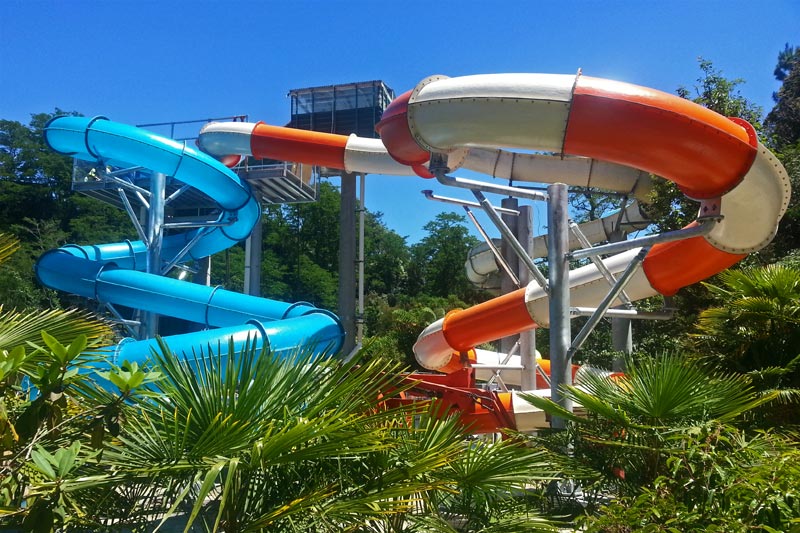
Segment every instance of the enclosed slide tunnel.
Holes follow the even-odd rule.
[[[88,298],[188,320],[210,328],[200,332],[171,336],[164,339],[174,354],[191,353],[199,348],[225,352],[232,337],[237,351],[247,343],[269,347],[273,354],[281,355],[312,343],[319,353],[335,353],[341,346],[344,332],[339,320],[331,313],[306,303],[290,304],[182,281],[142,271],[147,269],[147,245],[141,241],[126,241],[122,243],[81,246],[70,245],[46,252],[36,263],[36,276],[46,286]],[[45,127],[45,141],[56,152],[109,166],[124,168],[140,167],[161,173],[201,191],[219,203],[221,226],[201,228],[164,237],[161,249],[161,257],[170,258],[185,252],[185,260],[202,258],[223,250],[246,238],[260,218],[259,207],[245,182],[219,162],[205,154],[179,143],[137,128],[100,118],[57,117]],[[143,340],[126,339],[113,348],[112,363],[145,360],[156,346],[155,339]]]
[[[252,123],[212,123],[202,129],[199,144],[203,150],[217,157],[238,154],[315,164],[357,172],[432,177],[427,167],[431,153],[444,154],[450,171],[463,167],[497,178],[595,187],[629,194],[643,200],[650,189],[650,173],[672,180],[691,199],[712,201],[721,198],[722,220],[706,235],[654,246],[625,290],[632,301],[659,294],[667,296],[719,272],[772,241],[791,194],[787,174],[775,157],[759,142],[752,126],[736,117],[730,119],[677,96],[630,84],[580,75],[506,74],[427,78],[392,102],[377,127],[381,140],[334,135]],[[545,292],[535,281],[527,287],[449,315],[425,328],[413,349],[419,362],[430,370],[453,371],[463,366],[460,354],[482,343],[549,324],[549,306]],[[608,291],[608,284],[593,264],[570,272],[571,305],[595,307]],[[636,248],[603,260],[612,274],[620,274],[640,251]],[[513,149],[558,153],[554,156],[517,152]]]

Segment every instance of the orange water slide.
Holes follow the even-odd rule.
[[[688,197],[721,207],[722,218],[707,235],[653,246],[625,290],[633,301],[658,294],[671,295],[681,288],[710,277],[770,243],[790,199],[788,175],[774,156],[759,142],[753,127],[741,119],[725,117],[674,95],[626,83],[578,75],[527,74],[496,74],[450,78],[434,75],[394,100],[378,126],[381,140],[325,134],[257,124],[208,124],[201,134],[200,147],[216,156],[238,153],[315,164],[356,172],[431,176],[426,167],[432,153],[443,154],[450,169],[467,168],[499,178],[597,187],[646,197],[651,173],[673,181]],[[550,323],[546,292],[534,282],[525,288],[460,311],[453,312],[423,330],[414,349],[417,359],[426,369],[456,369],[462,367],[463,354],[476,345]],[[595,307],[609,287],[594,264],[570,272],[571,305]],[[611,274],[620,274],[639,251],[634,249],[603,260]],[[552,157],[531,151],[556,153]]]

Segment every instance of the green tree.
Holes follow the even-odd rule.
[[[680,97],[689,99],[724,116],[741,118],[751,123],[756,129],[760,130],[763,111],[760,107],[750,102],[742,96],[738,88],[746,81],[741,78],[729,79],[723,76],[721,71],[715,68],[712,62],[703,58],[698,58],[699,67],[703,74],[698,80],[692,91],[682,86],[676,91]]]
[[[297,231],[297,240],[300,254],[307,256],[310,261],[334,275],[338,274],[339,223],[341,196],[337,188],[327,181],[323,181],[320,185],[319,195],[316,202],[295,204],[287,207],[289,214],[289,222]]]
[[[261,291],[264,296],[280,300],[290,301],[292,294],[292,273],[296,270],[297,260],[290,255],[292,251],[289,244],[293,232],[282,206],[266,206],[262,220],[262,260]]]
[[[463,266],[469,250],[477,244],[477,240],[468,233],[463,216],[452,213],[441,213],[423,227],[428,233],[421,241],[411,247],[412,263],[409,274],[409,293],[414,294],[427,294],[432,296],[447,297],[452,295],[469,302],[476,300],[477,291],[473,290],[468,280]]]
[[[790,47],[787,43],[784,49],[779,53],[776,67],[774,73],[776,79],[782,82],[780,89],[772,95],[776,104],[765,119],[765,125],[773,137],[772,141],[776,149],[780,149],[796,143],[800,138],[800,47]]]
[[[65,212],[65,200],[70,196],[71,178],[71,160],[48,149],[43,142],[43,131],[46,124],[54,115],[66,114],[58,108],[53,114],[42,113],[31,115],[30,125],[24,125],[16,121],[0,120],[0,200],[4,206],[0,221],[0,227],[5,228],[22,220],[27,217],[39,220],[55,219],[59,220]]]
[[[784,49],[778,55],[778,59],[774,74],[775,78],[779,81],[784,81],[794,67],[795,62],[800,58],[800,47],[792,47],[786,42]],[[774,99],[778,101],[778,96],[774,94]]]
[[[406,239],[392,230],[388,229],[382,220],[382,213],[376,213],[366,212],[365,220],[365,292],[380,295],[389,295],[394,299],[405,290],[408,279],[408,272],[410,257],[410,252],[406,243]]]
[[[795,193],[791,200],[786,214],[781,221],[778,234],[775,240],[776,253],[781,256],[800,246],[800,203],[796,192],[800,186],[800,47],[791,47],[787,44],[784,50],[779,53],[775,76],[782,84],[780,88],[774,95],[775,105],[765,119],[765,127],[770,136],[769,143],[785,167]]]
[[[211,281],[213,285],[220,285],[231,291],[242,292],[244,287],[244,276],[245,256],[244,243],[226,249],[226,250],[211,257]]]
[[[65,307],[75,303],[67,297],[41,288],[34,278],[32,265],[42,252],[65,243],[90,244],[120,240],[131,235],[133,229],[125,213],[93,199],[74,194],[71,189],[72,160],[68,157],[55,153],[46,146],[43,136],[44,127],[53,116],[66,114],[77,115],[57,109],[52,113],[32,114],[28,126],[15,121],[0,120],[0,202],[4,206],[0,216],[0,231],[15,235],[21,242],[21,251],[3,266],[3,280],[0,284],[0,300],[13,307],[24,308],[32,306],[47,307],[58,306]]]
[[[453,297],[445,298],[422,295],[412,298],[403,298],[393,306],[388,303],[388,298],[372,295],[365,312],[366,339],[364,351],[369,355],[389,357],[415,369],[421,369],[415,359],[412,348],[422,330],[434,321],[443,317],[448,310],[466,307],[466,304]]]
[[[338,190],[328,182],[321,182],[318,202],[267,207],[262,222],[263,226],[262,249],[266,260],[262,266],[262,294],[279,299],[292,301],[305,300],[330,309],[335,309],[338,285],[339,210],[340,198]]]

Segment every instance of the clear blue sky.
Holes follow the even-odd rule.
[[[378,79],[382,79],[400,95],[431,74],[462,75],[499,72],[574,73],[579,66],[586,75],[615,79],[671,92],[680,86],[692,87],[699,74],[697,57],[709,59],[728,77],[746,79],[740,93],[769,111],[772,92],[779,86],[772,75],[778,53],[787,42],[800,46],[800,0],[565,1],[409,0],[390,2],[358,0],[169,1],[5,0],[0,1],[0,118],[27,122],[31,114],[60,108],[134,124],[247,114],[251,120],[283,125],[289,119],[288,89]],[[419,190],[433,187],[440,195],[465,197],[463,193],[415,178],[371,176],[367,180],[367,208],[383,212],[386,224],[413,243],[425,235],[420,228],[448,206],[424,200]]]

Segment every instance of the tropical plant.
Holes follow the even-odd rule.
[[[522,395],[525,399],[553,416],[559,416],[569,421],[568,431],[553,437],[556,450],[571,450],[571,459],[596,474],[583,481],[595,483],[595,488],[620,494],[636,493],[667,472],[667,462],[673,452],[682,445],[679,437],[691,428],[712,421],[730,422],[774,398],[775,394],[757,396],[747,377],[732,374],[712,373],[676,354],[667,354],[660,357],[627,361],[627,371],[624,376],[612,377],[589,373],[583,375],[578,386],[566,387],[564,394],[579,406],[583,416],[573,414],[550,400],[531,395]]]
[[[215,531],[386,531],[387,524],[398,523],[405,528],[419,520],[419,509],[439,513],[434,494],[460,492],[464,486],[501,487],[510,495],[511,489],[546,475],[542,462],[528,461],[541,455],[510,443],[487,448],[486,454],[497,452],[493,470],[486,468],[482,484],[479,471],[482,464],[464,443],[465,429],[454,420],[435,420],[422,408],[387,409],[381,400],[404,387],[396,366],[378,360],[350,362],[323,361],[308,349],[282,358],[251,346],[239,352],[229,348],[228,355],[218,356],[208,353],[178,358],[163,344],[154,357],[154,365],[164,377],[147,385],[147,396],[130,395],[117,416],[124,422],[113,443],[106,443],[99,455],[96,450],[65,447],[38,460],[57,462],[57,452],[70,467],[63,476],[59,470],[31,487],[29,495],[47,503],[59,502],[80,511],[84,525],[100,529],[114,523],[151,530],[175,515],[181,516],[187,529],[196,523]],[[465,457],[476,464],[469,476],[454,467]],[[510,472],[504,479],[501,461],[515,458]],[[107,392],[97,391],[95,403],[108,404]],[[531,515],[528,530],[547,526]]]
[[[0,515],[3,523],[22,524],[26,529],[47,530],[54,522],[52,509],[57,509],[65,516],[67,511],[57,505],[45,510],[29,498],[30,485],[39,476],[65,472],[74,450],[79,449],[81,441],[90,442],[91,427],[104,427],[103,411],[112,416],[113,404],[100,406],[83,402],[80,390],[85,388],[89,369],[103,357],[96,349],[112,337],[110,326],[84,312],[75,310],[26,311],[4,310],[0,304]],[[18,246],[16,239],[0,234],[0,263],[8,259]],[[95,442],[104,434],[93,431]]]
[[[758,387],[765,390],[800,388],[800,269],[785,265],[775,264],[739,270],[727,270],[719,275],[719,284],[704,284],[717,299],[718,304],[703,311],[699,317],[695,339],[699,353],[714,365],[730,371],[749,373]]]
[[[432,495],[433,503],[439,511],[439,517],[444,519],[458,531],[471,532],[520,532],[550,530],[552,526],[539,516],[541,488],[554,479],[551,455],[538,447],[534,450],[522,444],[520,439],[514,438],[489,442],[478,440],[466,442],[462,453],[444,470],[452,491],[438,491]]]
[[[772,432],[760,432],[750,436],[734,426],[712,422],[698,426],[691,431],[676,437],[680,440],[680,447],[671,451],[666,471],[638,494],[611,501],[600,508],[598,514],[584,517],[582,531],[601,533],[634,531],[661,532],[687,531],[738,532],[761,531],[800,531],[800,453],[795,442]]]
[[[25,530],[50,531],[60,515],[62,524],[69,523],[68,508],[58,493],[54,499],[43,500],[33,496],[32,488],[43,476],[58,479],[73,469],[80,446],[90,449],[99,447],[106,436],[117,432],[116,414],[127,395],[107,398],[108,402],[100,404],[85,399],[83,391],[93,389],[90,373],[103,358],[96,349],[97,339],[89,341],[85,333],[74,333],[81,330],[102,331],[108,326],[77,316],[59,316],[59,312],[51,312],[53,329],[59,337],[74,337],[70,344],[64,344],[42,330],[38,343],[29,341],[10,350],[0,349],[0,450],[3,459],[0,465],[0,515],[2,523],[21,525]],[[5,331],[4,341],[32,338],[32,332],[11,331]],[[128,378],[118,368],[109,372],[120,384]],[[47,323],[47,317],[34,316],[33,324]],[[70,330],[70,321],[76,326]]]
[[[408,426],[400,426],[394,434],[397,444],[381,455],[382,463],[387,464],[419,455],[441,454],[445,450],[456,450],[449,462],[441,468],[424,473],[424,479],[442,484],[421,494],[415,507],[407,512],[388,516],[381,521],[372,521],[364,531],[421,532],[522,532],[553,531],[553,524],[541,516],[540,489],[543,484],[553,479],[551,455],[540,447],[533,448],[525,445],[522,438],[490,440],[470,436],[457,416],[446,419],[425,416]]]

